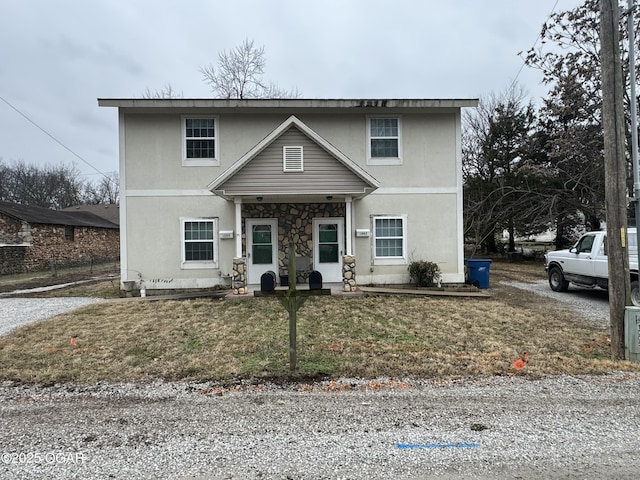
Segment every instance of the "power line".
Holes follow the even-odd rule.
[[[2,101],[12,109],[50,138],[84,163],[90,167],[98,173],[106,178],[109,178],[105,173],[101,171],[58,139],[42,127],[20,110],[0,95],[0,100]]]
[[[526,60],[524,60],[520,68],[510,86],[508,90],[509,91],[513,89],[518,79],[526,64]],[[547,17],[547,20],[552,16],[559,3],[559,0],[556,0],[556,1],[553,7]],[[531,49],[535,48],[538,42],[541,38],[541,32],[539,32],[537,37],[532,46]]]

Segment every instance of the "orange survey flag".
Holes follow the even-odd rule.
[[[528,352],[525,351],[522,357],[517,360],[513,363],[513,367],[517,370],[520,370],[526,366],[526,363],[528,359]]]
[[[513,363],[513,367],[517,370],[521,370],[526,365],[523,359],[521,358],[520,358]]]

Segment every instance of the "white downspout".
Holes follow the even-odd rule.
[[[234,199],[235,207],[235,258],[239,258],[242,257],[242,213],[241,215],[242,198],[237,197]]]
[[[128,281],[128,268],[129,264],[128,260],[127,225],[127,209],[128,205],[127,192],[127,182],[126,153],[126,137],[126,127],[125,123],[126,119],[123,111],[120,107],[118,110],[119,150],[119,170],[120,180],[119,191],[120,195],[119,202],[119,219],[120,253],[120,278],[121,282]]]
[[[351,196],[345,196],[345,215],[346,239],[346,255],[353,255],[352,247],[353,241],[352,216],[352,212],[353,204]]]

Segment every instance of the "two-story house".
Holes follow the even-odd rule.
[[[354,290],[357,284],[395,284],[408,282],[408,264],[416,259],[438,263],[444,284],[464,282],[461,145],[461,108],[477,106],[477,99],[314,100],[308,99],[225,100],[221,99],[99,99],[99,106],[119,108],[121,280],[143,281],[147,289],[205,288],[232,282],[235,292],[245,293],[247,284],[258,284],[265,271],[287,276],[289,245],[295,245],[298,269],[319,271],[325,283],[342,282],[345,292]]]

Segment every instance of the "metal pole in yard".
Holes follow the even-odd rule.
[[[289,250],[288,270],[289,280],[288,303],[287,307],[289,314],[289,350],[290,370],[295,371],[297,367],[297,333],[296,329],[298,304],[297,306],[296,283],[295,245],[290,241]]]

